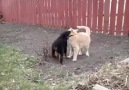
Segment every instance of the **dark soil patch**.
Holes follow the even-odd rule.
[[[48,62],[41,63],[40,65],[39,65],[42,71],[43,79],[48,80],[58,80],[63,79],[67,76],[71,76],[74,74],[78,75],[89,70],[94,70],[103,64],[107,63],[108,62],[114,62],[114,60],[121,60],[126,58],[129,57],[129,37],[123,36],[111,36],[102,34],[98,34],[92,33],[91,35],[92,43],[91,41],[90,52],[90,57],[87,57],[84,55],[78,57],[78,61],[74,62],[73,63],[72,59],[65,59],[64,62],[65,66],[60,65],[59,61],[49,57]],[[24,25],[4,24],[0,24],[0,44],[5,44],[14,46],[20,49],[22,52],[23,53],[36,56],[38,58],[42,58],[38,55],[41,54],[43,45],[46,39],[45,37],[46,35],[45,30],[48,34],[48,42],[51,44],[59,35],[62,32],[67,29],[55,29],[45,28],[38,26]]]

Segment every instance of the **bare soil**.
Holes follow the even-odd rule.
[[[79,56],[77,61],[75,62],[72,61],[72,59],[65,59],[64,61],[64,65],[60,65],[59,60],[56,60],[52,58],[48,58],[48,61],[44,61],[42,58],[43,63],[40,64],[39,67],[41,70],[43,79],[45,80],[52,81],[66,80],[66,77],[72,77],[73,73],[74,75],[78,75],[91,70],[95,70],[101,66],[102,65],[109,62],[113,62],[116,60],[122,60],[128,57],[129,57],[129,37],[123,36],[114,36],[97,33],[92,33],[91,35],[92,43],[91,41],[90,52],[90,57],[84,56],[86,55]],[[10,45],[16,47],[21,50],[22,53],[37,57],[37,59],[41,61],[41,56],[39,56],[39,54],[42,55],[42,48],[44,44],[46,39],[46,35],[45,31],[46,31],[48,35],[48,39],[47,39],[50,44],[51,45],[54,40],[59,36],[59,34],[68,29],[58,29],[46,28],[39,26],[26,25],[14,24],[0,24],[0,44],[5,44]]]

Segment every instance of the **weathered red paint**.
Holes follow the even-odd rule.
[[[92,29],[95,31],[97,31],[97,14],[98,10],[97,12],[98,8],[98,0],[93,0],[93,16],[92,23],[93,21]]]
[[[93,0],[88,0],[88,18],[87,22],[88,22],[87,26],[91,28],[92,28],[92,12],[93,6],[92,8],[93,5],[92,4]]]
[[[87,1],[88,0],[82,0],[82,25],[85,25],[86,27],[86,12],[87,14],[86,10],[87,4],[86,5]]]
[[[126,35],[128,34],[129,30],[129,24],[128,26],[129,20],[129,16],[128,18],[129,12],[129,0],[126,0],[126,5],[125,14],[123,14],[124,0],[119,0],[118,14],[116,14],[116,5],[117,1],[115,0],[111,0],[111,11],[109,14],[109,10],[110,0],[105,0],[105,2],[104,4],[104,0],[0,0],[0,13],[2,13],[6,22],[19,23],[25,24],[40,25],[47,27],[58,27],[65,28],[72,27],[76,28],[77,25],[84,25],[89,26],[92,30],[92,31],[96,32],[96,31],[100,32],[104,31],[104,33],[110,32],[108,33],[113,34],[116,32],[116,34],[121,34],[122,32]],[[116,25],[116,29],[115,31],[115,26],[116,16],[118,16]],[[123,16],[124,18],[124,27],[122,26]],[[109,16],[110,18],[110,26],[109,23]],[[98,17],[98,21],[97,19]],[[98,25],[98,29],[97,27]],[[123,27],[123,31],[122,29]]]
[[[108,33],[109,28],[108,30],[109,20],[109,10],[110,0],[105,0],[105,2],[104,6],[105,4],[104,9],[104,30],[102,30],[106,33]]]
[[[109,29],[110,32],[109,33],[113,35],[115,30],[115,23],[116,19],[115,21],[116,15],[116,6],[117,0],[113,0],[111,5],[111,9],[110,22],[110,31]]]
[[[99,4],[98,13],[98,32],[102,32],[103,28],[103,9],[104,5],[103,0],[99,0]]]
[[[78,0],[78,25],[82,25],[81,18],[82,20],[82,0]]]
[[[73,19],[73,25],[74,29],[78,24],[77,21],[78,15],[77,17],[77,12],[78,10],[77,9],[78,5],[77,7],[78,3],[77,5],[78,1],[79,0],[73,0],[73,18],[77,18],[75,19]]]
[[[123,16],[124,4],[124,0],[119,0],[118,9],[117,19],[116,32],[117,34],[121,34],[122,30],[122,24]]]
[[[2,0],[0,0],[0,14],[2,14]]]
[[[129,35],[129,15],[128,17],[129,13],[129,0],[126,0],[125,15],[124,20],[124,28],[123,26],[124,32],[122,32],[126,35]]]

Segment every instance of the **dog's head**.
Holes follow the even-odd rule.
[[[67,39],[69,36],[71,32],[72,31],[64,31],[64,32],[60,34],[60,37],[64,39]]]
[[[67,30],[71,32],[70,35],[76,35],[78,33],[78,29],[75,29],[71,28]]]

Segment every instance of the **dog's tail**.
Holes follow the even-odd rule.
[[[85,29],[87,34],[90,35],[90,28],[86,26],[77,26],[78,29]]]

